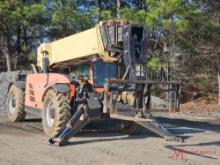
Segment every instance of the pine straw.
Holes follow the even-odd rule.
[[[219,107],[216,95],[215,97],[211,96],[204,96],[202,97],[201,97],[195,100],[191,101],[185,103],[180,105],[181,111],[185,111],[202,112],[211,112],[216,111]]]

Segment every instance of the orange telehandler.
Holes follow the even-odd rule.
[[[33,65],[33,73],[23,76],[18,77],[17,81],[11,82],[8,88],[8,97],[7,101],[8,116],[11,121],[21,121],[25,119],[26,112],[36,113],[41,111],[43,128],[46,135],[50,137],[49,142],[61,145],[71,136],[83,129],[86,125],[92,121],[102,119],[120,119],[128,122],[124,127],[129,133],[136,132],[144,127],[168,140],[182,141],[181,139],[172,134],[161,125],[150,113],[151,86],[155,84],[170,85],[169,92],[178,92],[180,82],[176,81],[150,81],[146,80],[146,61],[145,57],[146,53],[147,39],[146,30],[144,26],[137,24],[132,24],[125,20],[111,20],[109,21],[101,22],[93,28],[50,43],[42,44],[38,47],[37,65]]]

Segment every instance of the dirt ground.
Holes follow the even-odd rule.
[[[162,122],[164,126],[174,133],[184,137],[185,141],[183,143],[171,142],[167,142],[153,134],[147,131],[143,131],[140,135],[134,136],[127,136],[118,131],[108,132],[88,132],[88,131],[80,133],[75,137],[71,138],[69,145],[62,147],[52,146],[47,143],[47,139],[42,132],[41,121],[37,119],[30,119],[20,123],[11,123],[4,117],[0,117],[0,165],[40,165],[38,164],[46,165],[75,164],[84,165],[88,164],[107,165],[158,165],[162,164],[166,165],[179,164],[195,165],[198,164],[202,165],[213,164],[220,165],[220,119],[214,118],[210,118],[194,120],[187,120],[182,117],[157,115],[158,120]]]

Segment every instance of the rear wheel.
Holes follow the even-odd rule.
[[[23,90],[19,88],[14,85],[12,85],[9,90],[7,100],[7,111],[8,117],[11,121],[16,122],[23,121],[25,119],[26,113],[24,110],[24,94]]]
[[[60,93],[53,90],[49,90],[46,95],[44,99],[44,108],[42,112],[42,122],[44,131],[47,136],[53,136],[59,133],[61,130],[66,124],[70,118],[71,116],[70,110],[71,110],[67,97]]]

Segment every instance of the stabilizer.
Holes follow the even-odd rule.
[[[48,140],[50,144],[57,144],[59,146],[65,145],[66,141],[72,136],[76,134],[82,130],[90,121],[90,120],[86,112],[86,109],[84,105],[80,105],[77,111],[68,122],[64,128],[56,135]]]

